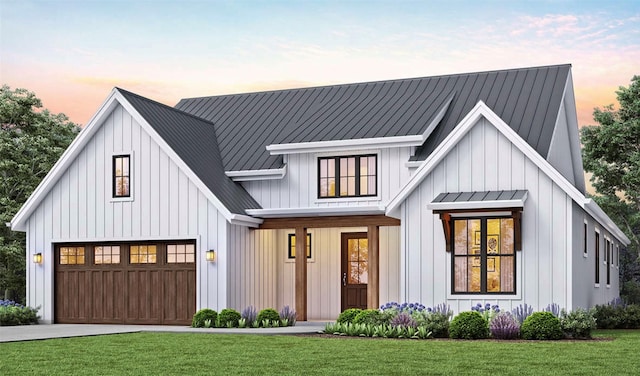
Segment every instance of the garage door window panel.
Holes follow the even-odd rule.
[[[120,246],[94,246],[94,264],[97,265],[120,264]]]
[[[157,245],[130,245],[130,264],[157,264]]]
[[[84,247],[60,247],[60,256],[59,261],[60,265],[85,265],[85,252]]]
[[[195,246],[192,244],[167,244],[167,264],[186,263],[195,263]]]

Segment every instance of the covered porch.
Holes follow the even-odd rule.
[[[394,299],[399,293],[399,247],[399,220],[382,215],[353,215],[345,216],[266,218],[258,230],[274,230],[281,243],[287,247],[278,247],[284,254],[285,263],[282,267],[282,289],[278,300],[295,308],[298,321],[306,321],[310,319],[335,319],[335,317],[322,317],[322,315],[336,315],[343,309],[353,306],[365,308],[376,308],[380,306],[381,290],[385,299]],[[320,314],[308,311],[310,304],[316,306],[327,304],[332,307],[328,313]],[[320,286],[328,288],[330,297],[323,297]],[[291,283],[293,281],[293,296],[287,296]],[[309,271],[310,267],[315,276],[310,284]],[[293,272],[290,280],[285,277]]]

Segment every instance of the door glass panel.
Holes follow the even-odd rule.
[[[349,284],[368,284],[368,239],[364,238],[362,239],[348,239],[347,248],[348,246],[348,268],[347,275]]]

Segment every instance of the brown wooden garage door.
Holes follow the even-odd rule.
[[[196,295],[195,242],[191,241],[163,242],[111,243],[89,244],[56,244],[55,249],[55,321],[59,323],[103,323],[179,325],[189,325],[195,310],[195,299]]]

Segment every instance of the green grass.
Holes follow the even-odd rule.
[[[183,374],[187,375],[202,374],[230,375],[239,374],[266,375],[276,374],[333,375],[349,374],[390,375],[425,374],[434,375],[546,375],[626,375],[639,374],[640,358],[637,353],[640,346],[640,331],[597,331],[597,336],[614,338],[609,341],[524,341],[518,342],[427,340],[395,340],[348,338],[319,338],[288,336],[142,333],[10,343],[0,343],[0,375],[29,374],[87,374],[92,375],[119,374]]]

